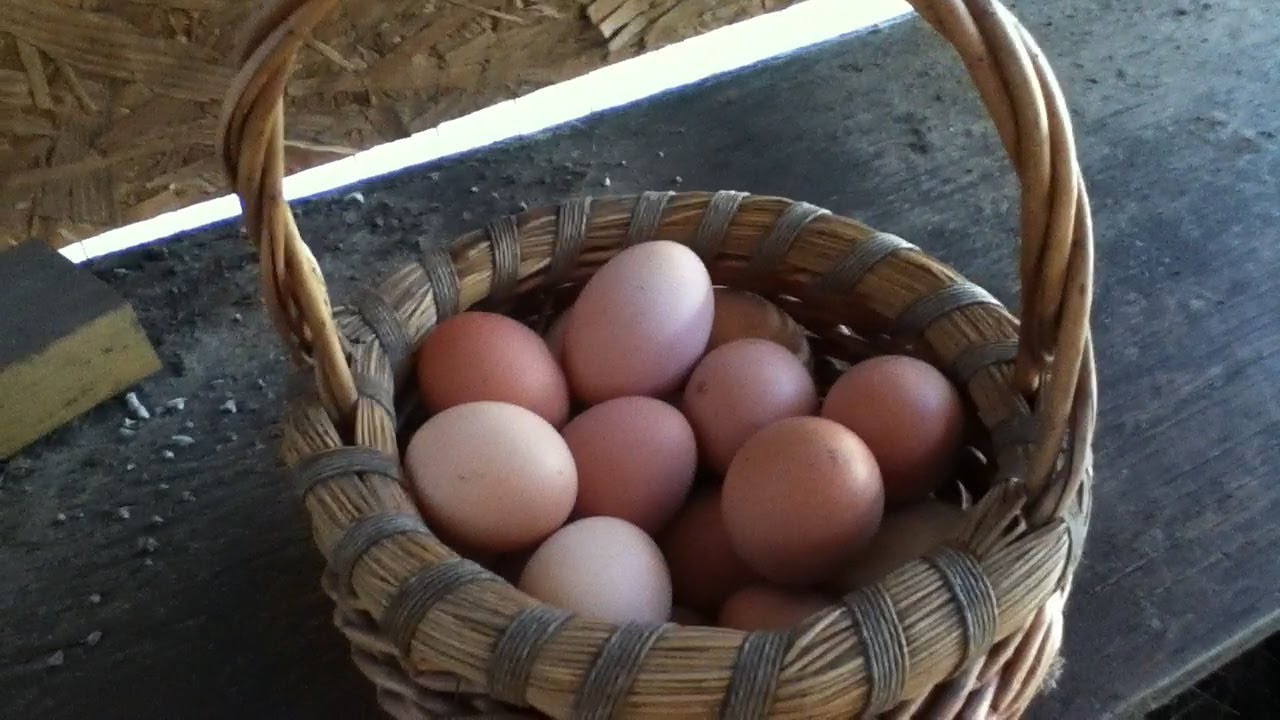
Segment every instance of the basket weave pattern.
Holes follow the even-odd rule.
[[[1064,101],[1047,63],[1026,31],[995,0],[915,0],[916,9],[960,52],[1021,182],[1020,319],[979,288],[904,240],[802,202],[723,191],[573,199],[554,207],[502,218],[412,262],[333,311],[321,275],[283,200],[283,90],[297,47],[335,0],[280,0],[252,21],[242,65],[223,117],[223,159],[243,203],[248,231],[260,249],[264,300],[279,330],[314,376],[314,389],[288,409],[283,451],[311,519],[315,541],[329,562],[323,585],[336,602],[335,622],[351,641],[356,663],[377,685],[380,703],[395,717],[778,717],[1009,718],[1018,717],[1055,666],[1062,635],[1062,610],[1087,527],[1096,388],[1088,325],[1092,278],[1092,231]],[[438,321],[475,306],[528,318],[628,245],[654,239],[683,242],[704,258],[714,282],[794,299],[787,307],[827,355],[849,360],[873,352],[910,352],[941,367],[963,392],[984,431],[976,442],[992,472],[971,488],[978,497],[955,540],[788,631],[745,633],[729,629],[599,622],[542,605],[435,539],[401,484],[397,440],[414,419],[408,364],[417,343]]]

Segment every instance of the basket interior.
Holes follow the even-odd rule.
[[[594,270],[628,244],[661,238],[690,245],[705,259],[715,284],[750,290],[777,302],[810,333],[819,383],[829,382],[844,364],[887,352],[915,355],[942,369],[961,391],[971,416],[968,459],[949,500],[973,504],[958,544],[980,561],[992,597],[977,611],[952,589],[952,602],[921,599],[948,596],[948,578],[921,560],[895,571],[877,590],[897,611],[886,631],[902,648],[904,667],[878,669],[868,632],[838,604],[788,635],[789,653],[808,646],[814,656],[803,671],[777,667],[767,696],[743,702],[768,702],[781,717],[842,717],[925,696],[1017,637],[1065,580],[1072,543],[1060,519],[1029,526],[1021,510],[1028,499],[1017,481],[1035,441],[1031,404],[1010,384],[1018,323],[994,298],[907,242],[803,203],[723,192],[597,198],[508,217],[459,238],[445,250],[431,250],[336,311],[338,326],[355,351],[355,369],[374,379],[350,427],[328,416],[319,398],[301,403],[303,419],[286,424],[286,461],[298,462],[322,445],[361,445],[382,432],[384,451],[395,452],[425,418],[413,386],[412,351],[440,318],[471,307],[507,314],[540,329],[569,304]],[[354,644],[358,661],[384,692],[414,707],[512,709],[493,700],[493,649],[515,616],[539,605],[495,576],[442,597],[403,624],[397,594],[406,582],[456,560],[455,553],[432,537],[391,533],[363,546],[341,577],[325,580],[338,605],[338,623]],[[607,707],[645,718],[713,714],[753,663],[737,661],[752,635],[718,628],[669,628],[634,661],[628,680]],[[590,691],[594,659],[623,628],[575,618],[542,649],[514,702],[532,703],[554,715],[568,715]],[[381,478],[355,471],[336,482],[311,486],[306,498],[318,545],[333,564],[362,514],[391,511],[419,515],[404,491]],[[989,632],[975,633],[977,619],[991,615]],[[731,203],[725,222],[708,224]],[[700,661],[690,664],[687,653],[694,648]]]

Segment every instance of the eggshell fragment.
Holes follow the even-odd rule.
[[[724,473],[738,448],[753,434],[771,423],[784,418],[815,413],[818,407],[818,398],[813,380],[801,362],[785,348],[771,341],[759,339],[743,339],[727,343],[708,353],[695,368],[685,388],[683,405],[697,436],[699,446],[709,465],[720,473]]]
[[[614,398],[633,395],[659,396],[678,388],[706,348],[713,315],[713,296],[708,271],[695,253],[683,245],[668,241],[640,243],[619,253],[596,272],[581,291],[565,328],[564,355],[572,390],[579,399],[590,405]]]
[[[718,286],[714,291],[714,314],[711,332],[707,348],[708,352],[722,345],[739,339],[756,338],[773,341],[786,348],[807,365],[812,358],[805,331],[792,317],[775,304],[756,293]]]
[[[846,592],[877,583],[897,569],[933,550],[956,533],[964,517],[962,509],[933,499],[886,513],[877,532],[868,545],[848,562],[847,567],[831,585],[837,591]]]
[[[955,463],[962,441],[964,418],[963,405],[958,391],[940,371],[925,362],[908,356],[888,355],[869,359],[852,366],[833,385],[823,403],[821,415],[852,429],[871,448],[883,475],[887,503],[892,505],[922,500],[935,490],[947,476]]]
[[[626,520],[653,534],[667,524],[683,503],[693,482],[697,464],[697,446],[693,431],[680,411],[661,400],[645,397],[621,397],[591,407],[575,418],[564,428],[563,435],[574,457],[578,473],[578,495],[574,513],[580,517],[606,515]]]
[[[511,403],[529,409],[557,427],[563,424],[569,413],[569,396],[566,378],[555,358],[542,339],[530,328],[511,318],[493,313],[468,311],[444,320],[425,337],[419,350],[417,367],[419,390],[428,409],[436,412],[468,402],[491,400]]]
[[[620,519],[600,516],[578,520],[562,528],[544,542],[530,558],[520,578],[519,589],[550,604],[592,618],[620,623],[631,621],[660,623],[669,620],[672,605],[670,576],[660,551],[651,538],[637,527]]]
[[[508,403],[484,401],[454,406],[432,417],[413,435],[406,449],[403,462],[428,524],[445,538],[454,537],[471,552],[506,552],[531,546],[555,531],[569,515],[576,497],[577,477],[571,451],[555,428],[532,411]]]
[[[734,457],[725,478],[722,500],[723,519],[734,550],[751,566],[769,580],[786,585],[803,585],[823,580],[861,549],[877,531],[883,509],[883,492],[878,469],[870,450],[853,432],[833,421],[814,417],[794,417],[778,421],[751,436]]]
[[[658,539],[670,569],[676,603],[702,613],[713,614],[733,592],[759,579],[759,575],[744,562],[732,548],[721,514],[721,492],[719,488],[709,488],[696,494]]]
[[[718,625],[746,631],[781,630],[793,627],[809,617],[831,605],[832,601],[823,596],[811,593],[799,592],[757,583],[739,590],[726,601],[719,614]]]

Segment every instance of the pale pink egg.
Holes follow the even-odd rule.
[[[621,623],[630,621],[660,623],[668,621],[672,606],[670,577],[660,551],[652,539],[637,527],[620,519],[600,516],[578,520],[563,527],[544,542],[530,558],[521,575],[519,589],[547,603],[591,618]]]
[[[577,398],[590,405],[618,397],[634,395],[660,396],[678,388],[706,348],[713,316],[713,296],[709,274],[699,257],[687,247],[667,240],[637,244],[619,253],[596,271],[580,293],[565,329],[564,355],[571,386]]]
[[[455,538],[468,554],[499,553],[526,548],[547,537],[566,520],[573,507],[577,489],[577,476],[573,458],[561,435],[549,423],[531,411],[508,403],[484,401],[454,406],[432,417],[413,435],[405,451],[404,465],[428,524],[446,539]]]

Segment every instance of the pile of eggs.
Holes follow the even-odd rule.
[[[780,308],[755,294],[713,286],[703,262],[677,242],[656,241],[627,248],[601,267],[543,336],[512,317],[467,311],[441,322],[423,341],[416,361],[419,392],[432,417],[409,440],[403,462],[425,520],[450,547],[498,572],[529,595],[584,616],[611,621],[681,622],[757,630],[791,626],[850,590],[874,582],[956,531],[962,511],[932,496],[951,475],[962,443],[964,410],[957,390],[931,365],[908,356],[882,355],[852,365],[820,396],[804,330]]]

